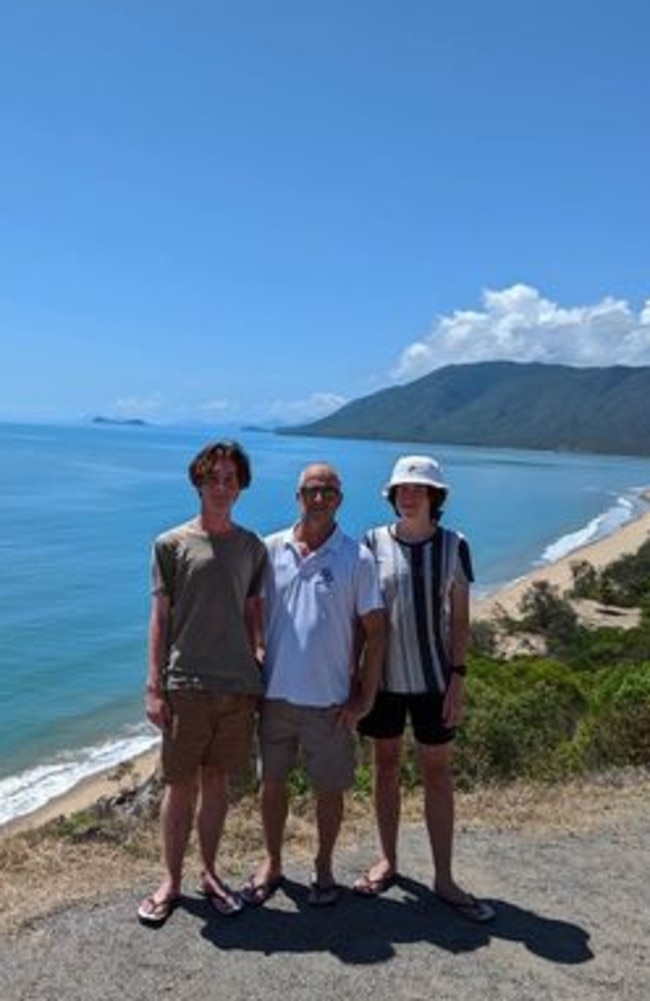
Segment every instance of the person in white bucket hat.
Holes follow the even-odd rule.
[[[391,474],[391,478],[385,487],[383,493],[386,498],[390,498],[391,492],[398,486],[408,484],[414,484],[432,488],[444,493],[445,498],[448,492],[448,486],[444,481],[442,470],[439,463],[430,456],[403,456],[397,460]]]
[[[388,633],[382,680],[373,708],[358,724],[359,733],[373,739],[374,799],[381,854],[378,860],[354,883],[355,892],[372,898],[389,888],[398,876],[397,846],[400,809],[400,761],[406,720],[410,718],[419,756],[424,790],[424,813],[435,869],[434,891],[437,899],[466,919],[481,923],[493,919],[495,908],[459,887],[452,874],[454,800],[452,754],[455,729],[462,719],[465,660],[469,636],[469,589],[473,575],[469,544],[460,533],[441,527],[442,507],[450,491],[438,462],[430,456],[409,455],[398,458],[383,492],[398,517],[394,523],[369,530],[364,540],[376,558],[388,622]]]

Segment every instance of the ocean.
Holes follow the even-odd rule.
[[[4,711],[0,734],[0,824],[38,808],[84,778],[153,746],[157,736],[143,716],[151,541],[157,533],[196,514],[196,499],[186,475],[187,463],[211,435],[206,430],[121,426],[44,426],[0,424],[0,703]],[[485,592],[606,533],[648,508],[641,491],[650,484],[650,460],[642,459],[469,448],[290,437],[251,431],[237,434],[253,460],[253,484],[237,504],[236,520],[264,534],[290,523],[295,515],[294,487],[299,471],[308,462],[324,458],[341,470],[345,497],[339,520],[346,530],[359,538],[367,527],[386,521],[391,512],[380,493],[397,455],[429,451],[442,462],[451,491],[444,522],[463,531],[471,543],[479,592]]]

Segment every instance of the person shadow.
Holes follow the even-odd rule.
[[[587,931],[574,923],[544,916],[503,900],[491,899],[496,912],[495,920],[486,924],[473,924],[436,899],[427,886],[410,878],[399,876],[390,892],[370,900],[344,888],[340,902],[332,907],[317,908],[307,904],[308,887],[287,878],[266,905],[255,908],[247,907],[241,914],[225,918],[217,914],[206,900],[185,897],[183,907],[205,921],[201,935],[221,950],[236,950],[266,954],[322,952],[326,950],[346,964],[377,964],[389,961],[396,955],[396,945],[426,942],[437,948],[454,954],[467,953],[486,947],[493,938],[519,942],[531,953],[556,964],[582,964],[594,958]]]

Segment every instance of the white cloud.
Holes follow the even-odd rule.
[[[397,381],[410,381],[444,365],[496,360],[555,363],[575,366],[650,365],[650,299],[636,315],[626,301],[607,297],[594,305],[565,308],[543,297],[535,288],[520,283],[499,291],[485,290],[482,296],[483,310],[459,310],[450,315],[437,318],[430,333],[404,350],[390,376]]]
[[[206,401],[199,405],[197,409],[202,414],[210,417],[232,412],[237,409],[232,402],[226,399],[215,399]]]
[[[276,400],[268,406],[268,414],[271,418],[288,423],[294,423],[321,418],[343,406],[347,402],[346,398],[332,392],[315,392],[304,398],[290,401]]]
[[[134,396],[118,398],[112,405],[110,409],[112,414],[124,418],[148,418],[160,413],[163,408],[164,402],[160,393],[154,393],[146,397],[140,397]]]
[[[640,315],[641,322],[646,325],[650,323],[650,298],[645,303]]]

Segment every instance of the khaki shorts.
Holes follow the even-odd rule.
[[[264,701],[260,729],[260,739],[264,779],[285,781],[298,760],[299,750],[303,753],[305,768],[310,781],[317,791],[328,792],[342,792],[350,788],[354,780],[355,758],[353,736],[349,729],[338,722],[338,707],[309,707],[297,706],[282,700],[271,699]]]
[[[217,767],[225,773],[232,773],[245,766],[250,760],[257,697],[243,694],[223,695],[199,691],[178,690],[167,693],[172,715],[171,726],[163,732],[161,760],[164,782],[176,782],[191,777],[202,765]]]

